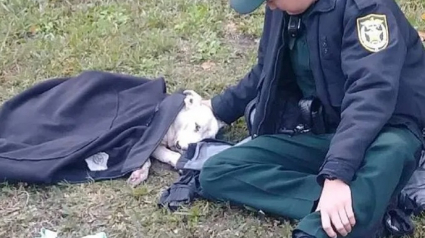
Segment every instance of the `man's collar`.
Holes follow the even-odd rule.
[[[302,19],[304,19],[310,16],[311,13],[320,12],[322,12],[321,13],[330,11],[334,9],[337,0],[316,0],[311,6],[302,13],[297,16],[304,18]]]

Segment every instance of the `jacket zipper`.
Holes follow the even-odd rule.
[[[253,132],[252,130],[253,122],[251,119],[252,114],[255,109],[256,104],[256,100],[254,99],[251,101],[250,101],[245,109],[244,114],[245,119],[247,124],[247,128],[249,132],[250,136],[252,136]]]
[[[262,118],[257,128],[257,134],[254,135],[255,138],[259,133],[259,130],[263,125],[265,118],[268,112],[268,106],[270,99],[271,90],[271,86],[275,81],[276,80],[277,66],[278,60],[275,60],[273,76],[273,78],[270,83],[268,87],[268,95],[266,100],[264,113]],[[283,42],[283,43],[279,48],[278,50],[276,59],[279,59],[277,58],[281,56],[280,55],[282,48],[284,48],[286,42]]]

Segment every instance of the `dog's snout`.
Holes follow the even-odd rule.
[[[175,146],[176,146],[177,149],[180,150],[182,149],[179,143],[179,141],[177,141]]]

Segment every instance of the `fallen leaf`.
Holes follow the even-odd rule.
[[[237,31],[237,27],[235,23],[234,22],[230,22],[226,24],[225,27],[227,32],[234,33]]]
[[[207,61],[203,63],[202,62],[201,67],[205,70],[209,70],[216,65],[214,64],[216,63],[209,61]]]
[[[422,20],[425,20],[425,14],[424,12],[421,16]]]
[[[33,25],[29,28],[29,32],[33,35],[35,35],[37,33],[38,29],[39,28],[35,25]]]

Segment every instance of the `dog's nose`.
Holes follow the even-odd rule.
[[[180,147],[179,141],[177,141],[175,146],[176,146],[177,149],[181,150],[181,145]]]

